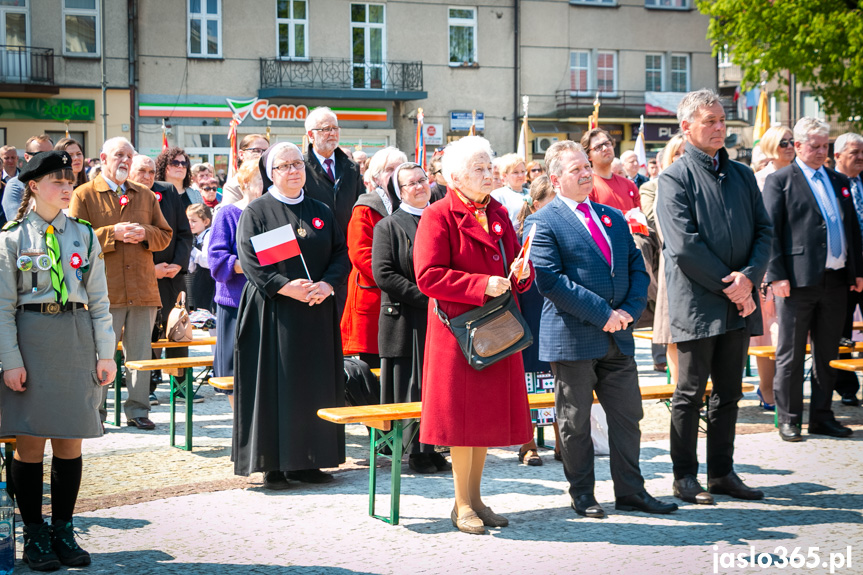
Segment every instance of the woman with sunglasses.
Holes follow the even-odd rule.
[[[527,182],[528,188],[532,184],[534,180],[544,175],[545,173],[545,169],[539,161],[531,161],[527,166]]]
[[[260,157],[269,146],[269,141],[265,135],[259,134],[248,134],[242,138],[239,144],[238,158],[240,167],[247,161],[257,164]],[[222,187],[222,199],[220,205],[226,205],[236,203],[242,201],[244,197],[243,189],[238,180],[236,172]]]
[[[796,157],[792,129],[782,126],[775,126],[768,129],[763,135],[759,144],[762,152],[769,161],[767,166],[755,173],[758,186],[763,191],[765,181],[768,175],[791,164]],[[750,346],[776,346],[778,334],[778,323],[772,287],[764,284],[759,291],[763,326],[763,335],[750,338]],[[759,385],[757,391],[759,403],[763,410],[771,412],[775,411],[773,384],[775,369],[775,359],[756,357],[757,368],[759,377]]]
[[[191,165],[189,157],[181,147],[172,147],[161,152],[156,160],[156,180],[173,185],[179,194],[184,209],[193,204],[204,203],[199,191],[191,187]]]

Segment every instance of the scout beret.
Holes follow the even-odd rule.
[[[23,183],[33,180],[54,172],[72,168],[72,160],[68,153],[64,151],[47,151],[35,154],[31,158],[20,171],[19,180]]]

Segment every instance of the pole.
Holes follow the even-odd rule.
[[[107,84],[106,61],[106,27],[105,0],[101,0],[100,5],[100,33],[101,55],[101,89],[102,111],[102,145],[107,139]]]

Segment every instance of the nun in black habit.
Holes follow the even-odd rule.
[[[301,152],[295,145],[283,142],[270,147],[259,160],[265,193],[245,208],[237,226],[238,261],[249,281],[244,288],[238,310],[235,356],[235,403],[232,458],[237,476],[263,471],[265,488],[286,489],[289,479],[312,483],[327,483],[334,478],[320,469],[336,467],[345,461],[345,427],[326,422],[315,415],[320,408],[344,405],[345,398],[342,347],[333,289],[349,274],[350,266],[344,236],[328,206],[304,195],[305,169]],[[264,266],[260,261],[251,238],[290,224],[302,254]],[[264,249],[259,240],[257,250]]]
[[[400,199],[398,207],[375,226],[372,251],[372,268],[375,282],[382,292],[378,339],[381,362],[381,404],[421,401],[421,389],[423,358],[427,327],[428,297],[421,293],[416,282],[413,260],[413,244],[422,212],[428,206],[431,193],[427,177],[422,167],[415,163],[409,162],[397,166],[388,184],[389,195]],[[409,467],[420,474],[452,469],[445,457],[435,451],[435,446],[419,443],[417,421],[404,426],[403,447],[409,455]]]

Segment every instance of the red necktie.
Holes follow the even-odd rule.
[[[593,239],[605,257],[609,265],[611,265],[611,253],[609,245],[598,226],[593,219],[587,204],[583,203],[577,204],[577,208],[584,216],[589,230]]]
[[[325,168],[327,174],[329,178],[333,183],[335,182],[334,173],[332,169],[332,165],[333,161],[330,157],[324,160]]]

